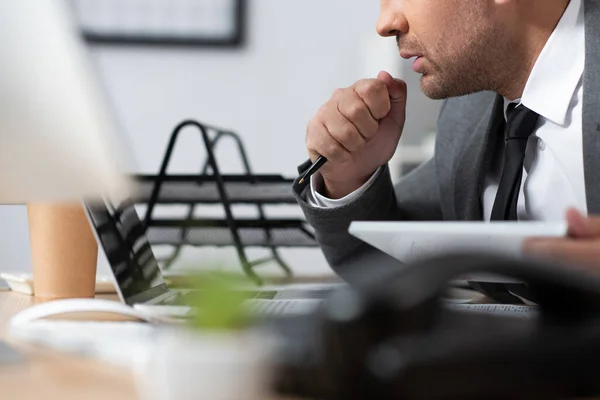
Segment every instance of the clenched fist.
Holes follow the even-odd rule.
[[[315,161],[321,155],[326,157],[328,161],[320,170],[325,184],[320,193],[331,198],[341,198],[362,186],[380,166],[384,165],[391,159],[395,152],[404,127],[405,119],[407,90],[405,82],[393,78],[387,72],[381,72],[376,79],[360,80],[348,88],[336,90],[330,100],[323,106],[309,123],[307,128],[306,143],[311,160]]]

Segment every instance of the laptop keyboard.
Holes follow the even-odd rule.
[[[282,290],[276,293],[274,299],[278,300],[299,299],[312,299],[323,300],[328,298],[333,292],[335,288],[333,287],[323,287],[325,288],[297,289],[290,289]]]
[[[170,305],[183,306],[191,304],[198,299],[198,294],[193,292],[181,292],[164,300],[161,304],[164,305]],[[267,300],[272,300],[277,296],[278,292],[276,291],[242,291],[242,293],[246,299]]]
[[[165,299],[159,303],[159,305],[163,305],[182,306],[189,305],[192,301],[192,297],[191,299],[190,293],[179,293],[177,294],[172,296]]]

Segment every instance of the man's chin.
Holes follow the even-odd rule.
[[[433,76],[429,74],[423,74],[420,79],[420,86],[421,90],[425,96],[433,100],[438,100],[447,98],[443,92],[442,87],[438,84]]]
[[[420,79],[420,86],[421,90],[425,96],[433,100],[441,100],[449,98],[464,95],[456,90],[451,90],[450,86],[442,83],[438,78],[437,80],[435,75],[424,73]]]

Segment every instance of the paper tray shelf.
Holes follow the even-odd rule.
[[[272,261],[278,264],[288,277],[292,277],[292,271],[277,251],[279,247],[316,247],[317,243],[312,230],[305,220],[296,217],[275,219],[267,218],[264,209],[264,205],[292,205],[296,203],[293,193],[293,180],[279,175],[253,174],[242,141],[237,134],[187,119],[178,125],[172,133],[158,175],[133,175],[139,187],[134,202],[145,207],[144,227],[151,244],[174,246],[174,252],[163,261],[163,268],[169,268],[179,256],[183,246],[235,246],[243,271],[257,283],[263,282],[254,270],[256,266]],[[207,158],[201,171],[196,174],[168,174],[168,168],[176,142],[183,128],[192,127],[201,134]],[[240,174],[221,174],[214,149],[223,138],[234,139],[245,171]],[[185,217],[164,219],[155,215],[156,207],[162,205],[185,205],[188,212]],[[212,216],[200,219],[196,212],[198,206],[221,204],[226,216],[218,220]],[[259,215],[254,218],[236,219],[231,208],[237,204],[254,205]],[[246,254],[246,247],[263,247],[270,251],[271,256],[258,260],[249,260]]]
[[[161,179],[157,176],[147,175],[136,175],[138,182],[139,200],[148,201],[157,182],[161,181],[161,188],[158,195],[157,202],[163,204],[199,203],[210,204],[219,204],[223,201],[219,192],[218,182],[214,176],[188,174],[190,175],[168,175]],[[231,204],[296,204],[292,189],[293,180],[277,175],[222,175],[227,197]]]

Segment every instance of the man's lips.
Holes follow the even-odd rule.
[[[422,55],[418,53],[414,52],[402,51],[400,51],[400,56],[405,59],[409,59],[415,57],[422,57]]]
[[[418,73],[422,72],[424,58],[419,56],[420,57],[417,57],[413,63],[412,68],[414,72]]]
[[[407,59],[416,58],[413,63],[412,67],[413,71],[418,72],[422,71],[422,70],[424,59],[423,55],[414,52],[404,51],[400,51],[400,56],[405,59]]]

